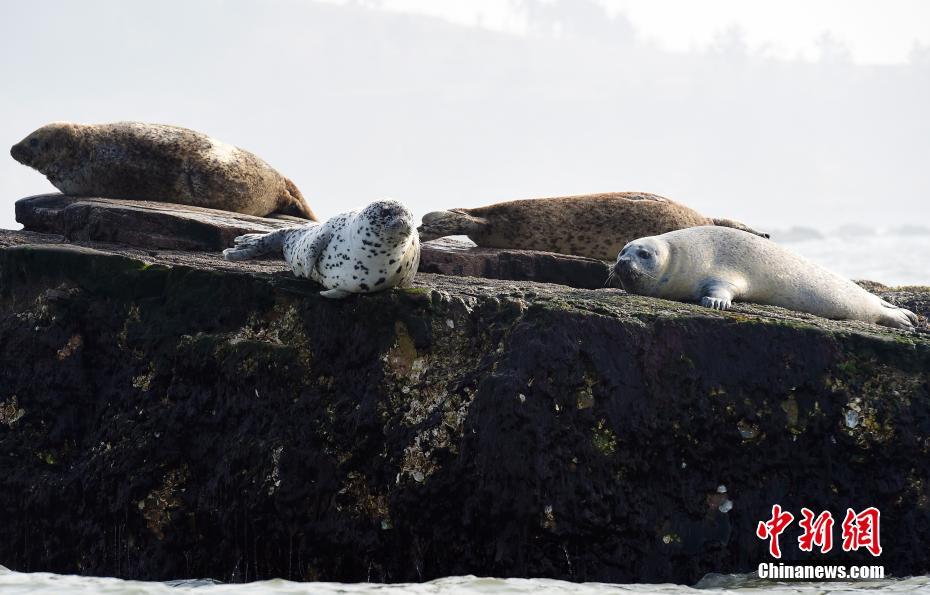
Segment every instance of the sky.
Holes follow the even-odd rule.
[[[628,190],[656,192],[710,215],[737,219],[764,230],[800,226],[828,229],[857,224],[887,228],[930,223],[930,3],[912,0],[702,0],[217,0],[141,2],[44,0],[0,3],[0,137],[9,146],[49,121],[103,122],[133,120],[184,125],[254,152],[297,183],[317,214],[324,218],[382,197],[405,201],[418,216],[432,210],[477,206],[508,199]],[[42,176],[5,156],[0,157],[0,227],[15,228],[12,202],[21,197],[54,190]]]
[[[821,40],[826,35],[848,46],[852,61],[862,64],[893,64],[907,62],[915,46],[930,45],[930,4],[924,0],[781,0],[776,2],[759,0],[604,0],[599,2],[608,18],[622,15],[629,19],[641,37],[667,50],[684,52],[713,44],[719,34],[732,27],[741,28],[750,47],[780,58],[814,60],[821,58]],[[461,24],[516,34],[526,34],[528,30],[522,3],[502,0],[361,0],[361,4],[393,11],[430,15]],[[329,0],[337,4],[346,4],[350,0]]]

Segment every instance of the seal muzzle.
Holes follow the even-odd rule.
[[[618,259],[613,268],[613,274],[619,281],[622,288],[628,292],[634,292],[646,275],[634,264],[631,257],[627,256],[623,256]]]
[[[27,146],[25,140],[11,147],[10,152],[11,156],[18,162],[27,166],[32,161],[33,155],[32,151]]]

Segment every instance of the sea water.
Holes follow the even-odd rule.
[[[656,593],[669,595],[755,593],[800,594],[883,593],[930,593],[930,576],[851,582],[780,582],[759,580],[752,575],[713,575],[692,587],[667,584],[632,584],[576,583],[547,579],[502,579],[467,576],[445,578],[423,583],[386,584],[372,583],[301,583],[282,580],[273,580],[239,584],[221,584],[206,580],[159,582],[125,581],[120,579],[39,573],[17,573],[0,567],[0,590],[1,594],[58,595],[64,593],[98,593],[108,595],[179,595],[186,592],[201,595],[337,595],[476,595],[489,593],[515,595],[592,595]]]
[[[380,595],[420,594],[441,595],[475,595],[488,593],[553,595],[562,594],[595,595],[613,593],[658,593],[675,595],[721,593],[839,594],[844,593],[930,593],[930,576],[869,581],[821,582],[781,582],[762,580],[752,575],[710,575],[696,585],[574,583],[545,579],[502,579],[467,576],[446,578],[419,584],[333,583],[300,583],[282,580],[273,580],[242,584],[220,584],[210,580],[179,580],[166,583],[131,581],[110,578],[14,572],[0,566],[0,594],[56,595],[63,593],[97,593],[117,595],[144,595],[193,593],[200,595],[306,594],[310,595],[351,594]],[[850,278],[877,281],[891,286],[906,285],[930,285],[930,231],[913,230],[904,234],[858,228],[826,233],[796,229],[773,233],[773,239],[813,261]]]
[[[830,270],[852,279],[876,281],[890,286],[913,285],[930,285],[930,230],[916,227],[892,231],[878,230],[858,226],[838,229],[827,233],[800,228],[771,233],[773,240]]]

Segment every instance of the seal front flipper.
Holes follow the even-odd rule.
[[[311,277],[311,273],[316,268],[321,256],[326,249],[333,236],[333,224],[329,222],[308,231],[313,233],[290,237],[284,243],[283,251],[285,259],[296,274],[300,276]]]
[[[701,305],[707,307],[720,310],[727,310],[732,304],[735,295],[732,284],[719,280],[710,280],[704,284],[700,301]]]
[[[352,295],[352,292],[347,291],[342,289],[335,288],[319,292],[319,295],[326,298],[335,299],[342,299]]]

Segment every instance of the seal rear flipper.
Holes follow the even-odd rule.
[[[711,218],[712,222],[716,226],[728,227],[741,230],[768,239],[770,238],[770,234],[758,231],[734,220],[719,218]]]
[[[226,260],[233,261],[246,260],[276,252],[280,254],[289,228],[284,228],[265,234],[255,233],[238,236],[234,240],[234,247],[223,250],[223,255]]]
[[[282,200],[275,212],[286,215],[290,215],[314,221],[318,221],[316,216],[308,204],[295,184],[290,180],[285,177],[286,195]]]
[[[450,210],[446,211],[436,211],[425,214],[422,219],[422,225],[417,230],[420,240],[427,241],[443,237],[457,235],[471,235],[485,230],[487,223],[485,219],[474,217],[460,210]]]
[[[877,322],[877,324],[894,328],[909,329],[915,327],[918,323],[917,315],[909,310],[894,305],[884,300],[880,300],[883,307],[881,316]]]

